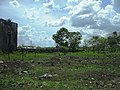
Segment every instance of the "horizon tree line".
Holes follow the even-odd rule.
[[[90,50],[95,52],[96,51],[105,51],[116,52],[120,51],[120,32],[115,32],[117,31],[110,33],[107,37],[95,36],[93,36],[89,39],[85,39],[84,42],[84,46],[82,48],[86,51]],[[54,33],[52,37],[56,44],[57,44],[56,47],[60,49],[61,47],[64,50],[75,51],[79,50],[81,41],[82,40],[82,36],[80,32],[69,32],[68,29],[67,29],[63,27],[61,29],[60,27],[60,31],[59,29],[55,35]]]

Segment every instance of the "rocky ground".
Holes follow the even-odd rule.
[[[119,57],[115,58],[111,57],[110,58],[106,57],[90,57],[70,56],[57,56],[59,57],[55,57],[47,58],[39,60],[23,61],[19,60],[11,61],[0,61],[0,81],[1,79],[0,86],[0,90],[74,90],[72,89],[79,90],[119,90],[120,88],[120,59]]]

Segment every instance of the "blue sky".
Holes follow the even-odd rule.
[[[52,35],[58,30],[62,27],[66,27],[69,31],[78,31],[82,34],[83,38],[82,42],[85,39],[89,39],[91,36],[96,35],[104,36],[111,32],[116,31],[120,31],[120,0],[0,0],[0,9],[1,13],[0,14],[0,18],[7,19],[12,19],[12,21],[16,22],[19,24],[18,31],[18,45],[30,45],[32,44],[36,46],[46,47],[50,46],[54,46],[56,45],[55,43],[52,39]]]

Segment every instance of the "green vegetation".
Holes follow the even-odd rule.
[[[90,49],[95,52],[98,51],[96,52],[102,51],[115,52],[119,52],[120,50],[120,32],[112,32],[114,33],[109,33],[111,34],[106,37],[94,36],[89,39],[90,40],[85,39],[85,40],[84,43],[85,41],[84,49],[86,50],[90,50]]]
[[[29,52],[30,53],[26,52],[21,53],[23,52],[16,52],[18,51],[11,53],[9,55],[10,56],[10,60],[9,60],[8,54],[6,53],[2,53],[1,51],[0,56],[0,60],[6,61],[11,61],[18,60],[30,61],[31,60],[38,59],[45,58],[53,56],[53,54],[49,53],[31,53]]]
[[[53,35],[53,41],[54,39],[56,43],[58,48],[62,47],[63,46],[67,48],[71,51],[76,51],[79,47],[80,41],[82,38],[80,37],[82,37],[80,33],[81,32],[69,32],[66,28],[62,27],[64,28],[60,28],[59,32],[58,30],[57,33]]]
[[[107,53],[105,54],[101,52],[102,53],[86,52],[69,52],[65,55],[62,53],[57,52],[55,53],[34,53],[24,52],[24,56],[22,60],[21,56],[21,52],[14,52],[10,54],[10,62],[6,53],[0,53],[0,90],[119,90],[120,86],[120,57],[120,53]]]
[[[88,51],[99,52],[103,51],[107,52],[105,51],[110,52],[119,52],[120,50],[120,32],[116,32],[116,31],[112,33],[111,33],[105,37],[97,36],[92,36],[92,37],[88,39],[84,39],[84,46],[80,47],[83,48],[84,51]],[[82,36],[80,32],[69,32],[68,29],[67,29],[63,27],[64,28],[59,28],[61,29],[57,31],[57,33],[52,36],[54,41],[55,41],[57,45],[56,46],[57,49],[58,47],[59,51],[62,47],[62,50],[65,54],[65,51],[69,51],[74,52],[79,50],[80,46],[79,46],[81,42],[82,38]]]

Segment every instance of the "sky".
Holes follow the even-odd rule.
[[[120,31],[120,0],[0,0],[0,18],[7,19],[12,19],[12,21],[18,23],[18,46],[21,45],[31,45],[45,47],[49,47],[54,46],[56,45],[53,39],[52,40],[52,35],[56,33],[60,28],[64,27],[66,28],[70,31],[79,31],[82,35],[82,43],[84,39],[88,39],[93,36],[99,35],[100,36],[105,36],[109,33],[111,33],[115,31]]]

